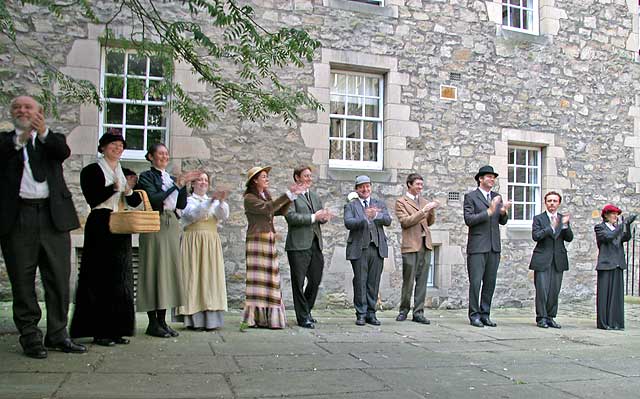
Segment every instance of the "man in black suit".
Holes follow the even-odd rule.
[[[353,282],[354,298],[354,305],[356,312],[356,325],[362,326],[366,323],[376,326],[382,324],[376,317],[376,306],[384,258],[388,257],[388,247],[384,227],[391,225],[391,218],[384,202],[371,198],[371,179],[365,175],[356,177],[355,189],[359,197],[347,203],[344,208],[344,223],[349,232],[346,250],[346,258],[351,261],[354,274]]]
[[[330,217],[330,213],[324,209],[321,200],[315,192],[310,190],[313,180],[311,167],[305,165],[294,169],[293,176],[295,183],[306,186],[306,191],[294,200],[285,217],[288,224],[288,232],[285,247],[290,267],[294,306],[298,325],[304,328],[315,328],[315,321],[311,314],[318,292],[322,277],[324,265],[324,259],[322,251],[323,243],[320,225],[326,223]],[[305,278],[307,283],[305,288]]]
[[[509,219],[507,211],[511,204],[510,201],[503,202],[499,194],[491,191],[495,184],[495,179],[499,176],[494,171],[493,167],[487,165],[480,168],[475,178],[478,185],[478,189],[465,194],[463,206],[465,224],[468,226],[467,265],[469,280],[469,318],[471,326],[480,327],[488,326],[493,327],[497,325],[490,318],[490,308],[495,287],[501,249],[499,225],[505,225]]]
[[[561,328],[554,320],[557,314],[559,295],[564,271],[569,270],[567,253],[564,242],[570,242],[574,239],[570,224],[570,215],[557,213],[561,202],[561,195],[553,190],[544,195],[546,211],[534,217],[532,227],[532,239],[537,243],[533,251],[529,269],[534,271],[534,283],[536,291],[536,322],[538,327],[545,328]]]
[[[36,100],[28,96],[19,96],[12,101],[10,107],[15,131],[0,133],[0,179],[3,183],[3,188],[0,192],[0,243],[12,288],[14,321],[20,334],[20,342],[26,355],[35,358],[47,358],[46,347],[70,353],[86,353],[86,347],[73,343],[70,339],[66,328],[69,298],[70,255],[71,245],[69,231],[79,227],[79,223],[70,193],[64,181],[62,163],[71,154],[64,135],[50,131],[45,123],[43,108]],[[42,316],[35,290],[36,268],[39,268],[45,292],[45,300],[47,311],[47,330],[43,345],[42,331],[37,326]]]

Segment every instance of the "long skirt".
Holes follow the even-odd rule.
[[[74,338],[82,337],[115,338],[134,335],[135,327],[135,316],[133,298],[132,249],[131,234],[112,234],[109,230],[109,218],[111,211],[107,209],[96,209],[89,214],[85,228],[84,243],[76,293],[76,303],[70,326],[70,336]]]
[[[616,268],[612,270],[597,270],[597,328],[602,329],[624,329],[624,288],[623,269]]]
[[[168,309],[184,305],[183,287],[181,273],[180,239],[181,229],[179,222],[174,212],[166,211],[160,214],[161,230],[156,233],[147,233],[141,234],[139,239],[140,261],[138,276],[138,287],[136,304],[138,312]]]
[[[185,300],[184,305],[177,308],[175,321],[183,322],[185,327],[213,329],[223,327],[223,314],[227,309],[227,299],[224,264],[221,241],[217,231],[217,218],[211,218],[187,226],[184,232],[181,245],[182,263],[182,276],[184,283]]]
[[[284,304],[282,300],[280,275],[274,233],[270,232],[247,236],[246,241],[246,298],[242,321],[249,327],[266,327],[274,329],[280,329],[286,327],[286,318]]]

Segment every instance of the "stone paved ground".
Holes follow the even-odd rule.
[[[239,311],[231,311],[226,318],[227,326],[219,332],[208,333],[184,332],[176,339],[149,338],[143,334],[144,315],[139,313],[138,334],[129,346],[105,348],[90,345],[90,353],[83,355],[50,354],[48,360],[33,360],[22,356],[10,318],[10,304],[0,304],[0,398],[219,398],[286,397],[321,398],[546,398],[638,398],[640,390],[640,304],[626,304],[627,326],[626,331],[602,331],[594,328],[593,303],[561,304],[560,330],[535,328],[532,309],[495,309],[493,316],[499,327],[479,329],[467,325],[464,310],[427,312],[433,323],[427,327],[408,321],[397,323],[393,311],[381,312],[382,327],[356,327],[351,310],[320,310],[314,315],[319,321],[317,330],[304,330],[294,326],[283,331],[258,330],[238,331]]]

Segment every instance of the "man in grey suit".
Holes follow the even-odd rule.
[[[463,205],[464,220],[468,228],[467,261],[467,267],[469,279],[469,318],[471,326],[480,327],[489,326],[494,328],[497,324],[490,320],[490,308],[495,287],[501,249],[499,225],[505,225],[509,219],[507,211],[511,204],[510,201],[503,202],[499,194],[491,191],[498,175],[491,166],[487,165],[480,168],[475,178],[478,185],[478,189],[465,194]]]
[[[554,191],[550,191],[544,197],[546,211],[534,217],[532,227],[532,239],[537,243],[533,251],[529,268],[534,271],[534,283],[536,291],[536,323],[539,328],[560,328],[559,324],[555,322],[554,318],[557,314],[558,306],[558,298],[562,282],[563,272],[569,269],[567,253],[564,243],[573,241],[573,235],[570,225],[570,215],[557,213],[561,202],[561,195]]]
[[[354,305],[356,312],[356,325],[362,326],[368,323],[376,326],[382,324],[376,317],[376,304],[379,290],[380,278],[383,268],[383,259],[388,256],[387,239],[383,227],[391,225],[391,219],[384,202],[371,198],[371,179],[364,175],[356,177],[355,189],[359,197],[344,206],[344,223],[349,232],[346,251],[346,258],[351,261],[354,274],[353,282],[354,298]]]
[[[304,328],[315,328],[315,321],[311,315],[311,311],[315,303],[324,268],[324,258],[322,252],[323,243],[320,225],[326,223],[331,216],[328,210],[323,209],[322,203],[316,193],[310,190],[312,183],[312,171],[310,166],[305,165],[294,169],[293,176],[295,182],[306,187],[306,191],[294,200],[285,217],[288,224],[288,232],[285,247],[290,267],[294,306],[298,325]],[[305,288],[305,278],[307,283]]]

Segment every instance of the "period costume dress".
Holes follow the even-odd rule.
[[[286,327],[286,319],[284,306],[281,293],[281,285],[276,246],[276,236],[273,219],[277,215],[285,215],[292,200],[286,193],[274,200],[266,196],[248,192],[244,195],[244,207],[248,222],[248,227],[246,237],[246,298],[242,322],[251,327],[266,327],[276,329]]]
[[[84,241],[77,288],[75,308],[70,327],[70,337],[118,338],[125,336],[133,336],[135,331],[135,312],[134,307],[131,234],[112,234],[109,229],[109,220],[111,212],[118,209],[118,202],[124,193],[129,206],[136,206],[141,202],[139,197],[130,190],[125,193],[126,181],[119,162],[114,171],[102,157],[97,162],[86,166],[81,172],[80,181],[83,194],[91,209],[84,229]],[[120,191],[114,191],[114,181],[118,181]]]
[[[597,244],[599,249],[596,269],[597,273],[597,329],[624,329],[624,281],[623,270],[627,269],[626,261],[623,243],[629,241],[631,237],[629,222],[618,222],[615,226],[603,221],[594,227]]]
[[[223,327],[223,316],[227,308],[227,300],[225,278],[225,271],[221,241],[217,229],[218,221],[226,220],[229,216],[229,208],[228,203],[210,199],[207,195],[201,196],[194,193],[188,198],[186,207],[183,211],[181,220],[184,230],[181,246],[182,266],[182,273],[185,296],[185,303],[176,309],[176,321],[183,322],[185,327],[211,329]]]
[[[138,278],[138,288],[136,300],[137,312],[174,308],[184,304],[184,297],[181,270],[180,235],[182,230],[176,213],[176,209],[184,209],[187,203],[187,195],[185,186],[180,189],[174,184],[174,178],[165,171],[152,168],[140,174],[138,186],[147,192],[152,208],[160,213],[160,222],[161,228],[159,232],[140,234],[139,242],[140,254],[140,264]]]

